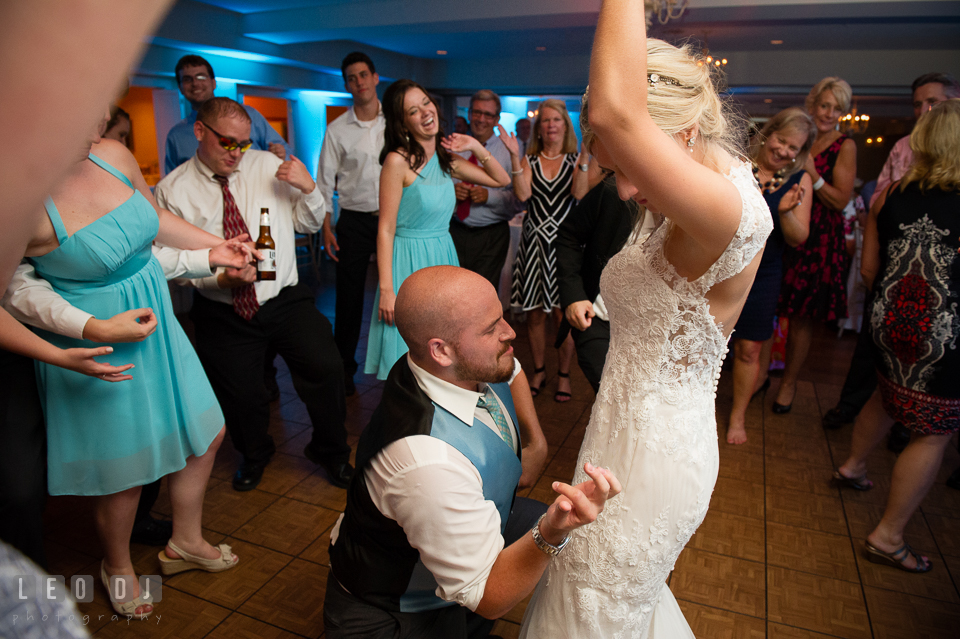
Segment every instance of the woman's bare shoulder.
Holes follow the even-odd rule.
[[[117,141],[110,139],[103,139],[91,148],[91,154],[103,160],[121,172],[133,181],[135,177],[140,177],[140,171],[139,165],[135,157],[126,146]]]

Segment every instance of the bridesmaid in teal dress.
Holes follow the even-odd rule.
[[[134,158],[122,144],[93,135],[73,169],[45,202],[45,212],[26,252],[37,271],[66,300],[100,320],[110,318],[111,337],[120,343],[102,360],[123,366],[123,372],[101,375],[102,380],[38,361],[37,373],[48,432],[48,480],[50,493],[97,496],[95,520],[105,554],[100,573],[105,585],[118,576],[126,582],[124,601],[114,600],[117,584],[110,590],[113,607],[118,613],[146,617],[153,611],[150,596],[140,594],[130,557],[129,541],[141,486],[168,474],[174,525],[170,548],[178,548],[179,558],[162,564],[164,574],[197,568],[213,571],[229,569],[238,561],[226,545],[214,548],[201,537],[201,511],[206,484],[223,434],[223,415],[195,353],[174,316],[163,271],[151,251],[153,241],[184,249],[211,249],[210,260],[213,266],[242,267],[252,256],[236,239],[226,242],[157,207]],[[89,347],[90,341],[41,332],[42,336],[60,348]]]
[[[393,364],[409,350],[394,325],[394,304],[397,291],[408,276],[421,268],[440,265],[459,265],[454,245],[449,234],[449,226],[456,202],[452,178],[490,187],[504,187],[510,184],[510,176],[474,137],[455,133],[445,138],[439,122],[437,105],[421,86],[410,80],[403,79],[390,84],[382,101],[386,123],[384,148],[381,154],[377,255],[379,286],[374,305],[364,372],[385,380]],[[454,154],[472,151],[474,163]]]

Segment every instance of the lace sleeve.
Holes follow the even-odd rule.
[[[764,247],[767,239],[773,229],[773,222],[769,209],[746,164],[742,164],[730,170],[729,178],[740,194],[742,202],[742,211],[739,227],[724,252],[707,273],[703,283],[708,288],[741,272]]]

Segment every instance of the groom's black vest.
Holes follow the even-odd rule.
[[[420,560],[418,551],[410,545],[404,532],[397,522],[384,516],[373,503],[365,479],[365,470],[372,459],[386,446],[402,438],[417,435],[429,435],[445,441],[467,457],[482,477],[484,498],[494,502],[500,515],[502,533],[507,521],[521,472],[519,455],[489,428],[478,421],[469,426],[431,401],[418,384],[404,355],[393,367],[386,382],[381,402],[360,438],[356,460],[356,472],[348,489],[347,504],[336,543],[330,545],[331,570],[336,579],[349,593],[381,609],[402,612],[419,612],[456,604],[440,599],[435,593],[437,582]],[[514,424],[517,420],[508,384],[492,384],[491,388],[509,412]]]

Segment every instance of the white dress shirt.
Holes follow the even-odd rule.
[[[474,611],[483,597],[486,581],[497,557],[505,545],[500,532],[501,520],[494,503],[485,499],[482,492],[482,478],[474,465],[458,449],[428,434],[403,438],[388,445],[373,458],[364,473],[371,499],[380,512],[401,525],[411,546],[417,549],[425,566],[438,581],[436,594],[446,601],[453,601]],[[475,393],[435,377],[418,366],[407,356],[407,361],[419,385],[431,400],[470,426],[476,418],[500,436],[500,431],[486,409],[476,406],[487,385]],[[510,414],[499,400],[516,448],[518,439],[516,427]],[[342,515],[331,533],[331,541],[336,542]],[[512,381],[520,371],[520,363],[515,359]]]
[[[277,250],[277,280],[255,282],[258,302],[262,305],[275,297],[283,288],[298,284],[294,232],[313,233],[319,230],[324,218],[324,200],[319,188],[315,188],[307,195],[289,184],[276,179],[275,174],[282,161],[270,152],[251,150],[244,154],[240,162],[228,178],[228,186],[254,242],[259,234],[260,208],[269,208],[272,234]],[[159,205],[211,234],[223,237],[223,191],[210,168],[196,156],[182,164],[157,184],[155,194]],[[232,304],[232,289],[220,289],[215,275],[191,281],[210,300]],[[171,248],[160,248],[158,259],[165,265],[180,259],[182,251]]]
[[[328,125],[322,146],[317,171],[317,182],[326,203],[328,212],[332,213],[334,188],[338,191],[340,207],[354,211],[373,212],[379,210],[379,178],[381,166],[378,159],[384,144],[385,117],[380,107],[374,120],[366,121],[358,120],[352,106],[347,111]]]
[[[3,307],[16,319],[22,323],[76,339],[82,339],[85,325],[93,315],[73,306],[54,290],[50,282],[36,275],[35,268],[30,264],[25,262],[20,265],[12,278],[2,302]],[[167,280],[181,277],[198,278],[207,277],[212,274],[209,264],[209,249],[181,251],[165,259],[159,259]],[[154,256],[160,258],[159,249],[153,246]]]

